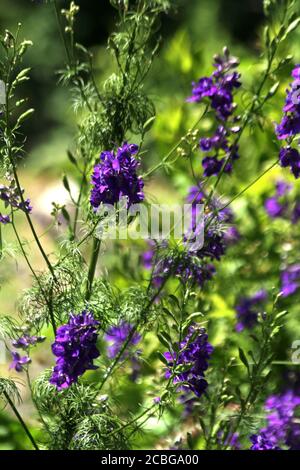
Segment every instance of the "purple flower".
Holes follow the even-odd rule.
[[[98,369],[92,362],[100,355],[96,345],[98,335],[97,331],[99,324],[90,312],[83,311],[80,315],[71,314],[68,323],[58,328],[54,344],[52,346],[52,352],[57,358],[55,367],[54,367],[50,383],[56,386],[59,391],[70,387],[72,384],[77,382],[79,377],[84,374],[84,371]]]
[[[134,157],[138,151],[138,146],[133,144],[128,144],[125,142],[116,152],[110,151],[102,152],[100,156],[100,163],[95,166],[94,169],[91,182],[93,187],[90,198],[90,202],[95,211],[101,204],[116,204],[121,198],[126,197],[128,201],[128,207],[133,204],[141,202],[144,200],[143,188],[144,184],[142,178],[137,175],[137,170],[140,164],[138,160]]]
[[[9,186],[0,185],[0,200],[4,201],[5,207],[11,206],[12,208],[21,210],[24,212],[30,213],[32,210],[29,199],[25,199],[23,203],[19,190],[15,182],[11,177],[7,177],[9,181]],[[22,194],[24,192],[22,189]],[[6,217],[8,216],[3,216]]]
[[[25,365],[31,363],[31,359],[27,356],[25,356],[21,357],[19,353],[15,352],[12,352],[13,361],[12,362],[10,366],[10,369],[14,368],[17,372],[22,372]]]
[[[265,427],[261,429],[258,436],[251,438],[252,441],[256,448],[250,448],[253,450],[270,450],[279,449],[283,445],[287,447],[291,450],[300,450],[300,424],[297,417],[300,404],[300,396],[296,395],[293,391],[289,390],[281,395],[272,395],[266,400],[265,407],[267,412],[266,419],[267,423]]]
[[[5,225],[11,222],[10,219],[11,218],[7,215],[2,215],[0,212],[0,223],[4,224]]]
[[[26,350],[27,349],[31,346],[35,346],[38,343],[45,341],[46,337],[30,336],[27,334],[19,338],[12,343],[15,348],[20,349],[18,348]]]
[[[191,325],[185,338],[177,346],[179,350],[178,353],[174,350],[164,353],[164,356],[168,363],[168,369],[166,373],[166,379],[173,377],[173,383],[177,385],[179,390],[185,392],[193,392],[197,397],[201,397],[207,388],[208,384],[205,378],[205,372],[208,367],[208,361],[213,351],[213,347],[208,341],[208,337],[204,328],[198,328],[197,325]]]
[[[124,343],[127,339],[132,330],[133,326],[125,321],[122,321],[118,326],[114,326],[110,327],[104,337],[107,343],[107,353],[109,358],[112,359],[116,357],[119,353]],[[130,346],[136,345],[141,341],[141,337],[136,331],[130,341]],[[128,352],[124,351],[124,358]]]
[[[280,164],[282,167],[286,167],[290,166],[291,171],[297,180],[298,177],[299,179],[300,173],[300,156],[299,151],[295,149],[288,146],[289,147],[285,147],[281,148],[279,156]]]
[[[287,297],[293,294],[299,289],[300,285],[300,264],[295,264],[287,267],[281,274],[281,289],[283,297]]]
[[[281,148],[279,156],[280,163],[282,167],[290,167],[291,171],[296,178],[299,178],[300,174],[300,156],[298,151],[290,146],[294,137],[300,134],[300,90],[299,69],[299,65],[297,65],[292,72],[293,82],[288,89],[285,105],[283,109],[284,114],[280,124],[276,126],[276,132],[278,140],[285,140],[287,145],[286,147]]]
[[[237,319],[238,321],[236,327],[236,331],[240,332],[246,328],[251,329],[257,324],[258,314],[258,310],[267,299],[267,293],[265,290],[261,290],[250,297],[245,297],[241,298],[235,308],[237,313]]]
[[[230,173],[232,169],[232,162],[239,158],[238,151],[238,146],[235,139],[230,143],[231,136],[241,131],[240,127],[236,125],[238,118],[233,116],[236,108],[233,96],[233,90],[241,86],[239,73],[233,70],[238,66],[238,62],[235,58],[231,57],[227,48],[224,48],[222,56],[215,56],[215,61],[214,66],[216,70],[212,73],[211,77],[203,77],[198,82],[193,84],[193,95],[187,100],[193,102],[200,102],[205,98],[209,98],[211,108],[215,113],[216,118],[219,123],[213,137],[202,137],[199,143],[201,151],[206,153],[214,150],[214,155],[207,155],[203,160],[204,176],[208,177],[219,174],[226,158],[227,163],[224,169],[225,172]],[[223,154],[220,159],[220,152]]]
[[[265,435],[266,434],[262,433],[258,435],[251,435],[250,439],[252,443],[250,450],[262,451],[269,450],[280,450],[279,446],[274,446],[268,439]]]
[[[281,204],[278,200],[276,196],[275,196],[268,198],[265,202],[265,207],[266,211],[270,217],[274,218],[281,217],[285,214],[287,208],[287,204]]]

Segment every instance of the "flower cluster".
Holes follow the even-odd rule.
[[[142,178],[137,175],[137,170],[140,164],[138,160],[134,157],[138,151],[138,145],[125,143],[117,149],[116,153],[112,151],[105,151],[100,154],[100,163],[94,166],[91,183],[93,187],[91,193],[90,202],[95,211],[102,204],[109,204],[113,205],[118,202],[122,198],[126,197],[128,202],[128,207],[133,204],[142,202],[144,198],[143,188],[144,184]]]
[[[250,450],[262,451],[271,450],[280,450],[280,448],[279,447],[274,445],[263,432],[261,434],[257,435],[251,435],[250,439],[252,443]]]
[[[300,174],[300,153],[296,148],[292,147],[295,137],[300,134],[300,65],[297,65],[292,72],[293,81],[287,91],[287,95],[285,105],[283,109],[284,115],[280,123],[276,127],[276,132],[278,140],[285,140],[287,145],[281,148],[279,156],[279,160],[282,167],[290,167],[291,171],[296,178],[299,178]]]
[[[110,327],[104,337],[107,343],[107,354],[110,359],[114,359],[120,352],[124,344],[132,331],[133,325],[123,320],[119,325]],[[123,360],[130,355],[130,359],[132,370],[131,379],[135,380],[140,369],[140,365],[138,360],[139,350],[134,352],[134,354],[130,353],[130,348],[131,348],[139,343],[141,339],[141,337],[136,331],[130,340],[130,343],[126,349],[123,353],[121,359]]]
[[[52,346],[52,352],[57,357],[56,364],[54,368],[50,383],[56,386],[59,391],[70,387],[72,384],[77,382],[79,377],[86,371],[96,369],[92,361],[100,355],[96,345],[98,335],[97,330],[99,323],[94,318],[91,312],[84,311],[78,315],[71,314],[68,323],[58,328],[54,344]]]
[[[237,318],[236,331],[240,332],[246,328],[251,329],[257,324],[258,314],[258,310],[264,303],[267,299],[267,293],[265,290],[261,290],[250,297],[245,297],[241,298],[236,306]]]
[[[209,99],[211,108],[215,112],[218,125],[214,135],[200,139],[200,150],[206,154],[202,162],[204,170],[204,176],[218,175],[222,170],[227,173],[231,173],[233,161],[239,158],[236,134],[239,134],[240,128],[237,124],[239,118],[234,115],[236,107],[233,96],[233,91],[241,86],[240,80],[240,74],[234,70],[238,65],[237,59],[230,56],[228,48],[224,48],[224,52],[223,56],[218,55],[214,57],[214,71],[210,77],[202,77],[197,83],[193,83],[192,96],[187,100],[191,102],[200,102],[204,99]]]
[[[300,216],[300,202],[298,198],[293,204],[289,201],[288,196],[294,186],[282,180],[276,181],[276,190],[275,195],[268,198],[265,202],[265,207],[266,211],[271,218],[284,218],[291,221],[294,224],[298,223]]]
[[[287,267],[287,268],[282,271],[281,276],[281,289],[283,297],[287,297],[293,294],[299,289],[300,285],[300,264],[295,264]]]
[[[195,325],[191,325],[185,338],[177,345],[178,353],[174,350],[164,353],[164,356],[168,363],[168,369],[166,373],[166,378],[168,379],[173,378],[173,383],[177,385],[179,390],[185,392],[193,392],[197,397],[201,397],[207,388],[208,384],[205,378],[205,372],[208,367],[208,361],[213,351],[213,347],[208,341],[208,336],[204,328],[199,328]]]
[[[31,347],[36,345],[42,342],[47,338],[40,336],[31,336],[28,334],[24,334],[23,336],[12,342],[13,347],[17,349],[22,349],[28,352]],[[23,372],[23,367],[31,362],[29,355],[21,357],[20,353],[12,352],[12,356],[13,360],[10,366],[11,370],[13,368],[18,372]]]
[[[253,443],[252,450],[278,449],[284,446],[291,450],[300,450],[300,424],[297,415],[300,404],[300,397],[290,390],[281,395],[270,396],[265,403],[267,425],[260,431],[259,435],[250,437]]]
[[[161,285],[166,276],[171,274],[178,277],[184,282],[190,281],[195,285],[202,287],[207,281],[211,280],[216,270],[213,261],[220,261],[221,257],[225,254],[227,246],[238,240],[239,234],[234,228],[230,226],[233,220],[233,214],[231,210],[227,208],[222,210],[221,206],[218,200],[214,198],[210,202],[209,207],[205,212],[201,221],[197,220],[196,205],[204,203],[207,196],[202,188],[195,187],[191,187],[186,201],[192,205],[191,228],[183,238],[184,251],[170,254],[163,256],[161,252],[159,258],[156,254],[152,243],[148,250],[144,253],[143,262],[145,268],[149,269],[155,264],[153,271],[153,284],[157,286]],[[204,231],[204,236],[203,245],[195,250],[190,243],[193,239],[200,231]],[[158,245],[157,249],[161,249]]]
[[[29,213],[33,210],[29,199],[23,201],[20,194],[18,187],[17,187],[14,179],[9,176],[6,177],[9,181],[9,185],[0,185],[0,198],[4,203],[5,207],[9,206],[13,209],[18,209],[24,212]],[[6,224],[10,222],[9,216],[0,214],[0,223]],[[22,192],[23,194],[23,189]]]

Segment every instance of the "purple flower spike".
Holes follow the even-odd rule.
[[[133,144],[124,143],[122,147],[118,148],[117,152],[109,151],[102,152],[100,156],[100,163],[95,166],[94,169],[91,182],[93,187],[91,193],[90,202],[95,211],[102,204],[116,204],[121,198],[126,197],[128,201],[128,207],[133,204],[139,203],[144,200],[143,188],[144,184],[142,178],[137,175],[137,170],[140,165],[139,161],[134,156],[138,151],[138,146]]]
[[[98,335],[97,331],[99,324],[90,312],[83,311],[80,315],[71,314],[68,323],[58,328],[54,344],[52,346],[52,352],[57,358],[55,367],[54,367],[50,383],[56,386],[59,391],[69,388],[72,384],[77,382],[79,377],[86,371],[98,368],[93,364],[93,360],[99,357],[100,354],[96,346]]]
[[[287,91],[286,101],[283,110],[284,114],[280,123],[276,126],[275,130],[278,140],[286,140],[286,146],[281,148],[279,156],[279,160],[282,167],[289,167],[292,173],[296,179],[300,177],[300,156],[298,150],[291,147],[294,137],[300,134],[300,79],[299,72],[300,68],[298,64],[292,72],[293,81]]]
[[[176,351],[165,352],[164,356],[167,361],[169,366],[166,374],[166,378],[169,379],[173,374],[175,368],[182,366],[185,370],[176,374],[173,380],[173,383],[178,385],[178,388],[181,392],[186,393],[193,392],[197,397],[201,397],[207,388],[208,384],[205,378],[205,372],[208,367],[208,361],[213,351],[213,347],[208,341],[208,337],[204,328],[199,328],[195,325],[191,325],[187,334],[183,341],[178,345],[179,349],[179,353],[174,352]]]

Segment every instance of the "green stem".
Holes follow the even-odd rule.
[[[101,246],[101,240],[97,238],[94,238],[94,239],[91,258],[90,265],[88,273],[87,285],[86,290],[85,300],[89,302],[92,293],[92,289],[98,258]]]
[[[8,395],[4,390],[3,393],[6,399],[13,411],[24,430],[26,434],[30,440],[35,450],[39,450],[39,448],[34,439],[26,424],[15,406],[13,402]]]
[[[23,244],[20,238],[15,225],[14,220],[13,212],[11,213],[12,221],[12,226],[15,234],[23,255],[30,270],[39,286],[44,297],[49,310],[49,313],[54,335],[56,335],[56,324],[53,312],[52,297],[51,297],[49,301],[46,293],[45,293],[40,281],[32,266],[26,253],[24,249]]]

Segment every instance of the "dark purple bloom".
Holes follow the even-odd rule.
[[[236,331],[240,332],[246,328],[251,329],[257,324],[258,314],[258,310],[267,299],[267,293],[265,290],[261,290],[250,297],[245,297],[241,298],[235,308],[237,313],[237,318],[238,322],[236,326]]]
[[[252,450],[269,450],[280,449],[281,446],[285,446],[292,450],[300,450],[300,424],[297,415],[300,404],[300,396],[296,395],[293,391],[289,390],[281,395],[273,395],[268,398],[265,404],[265,408],[267,412],[266,419],[267,423],[265,427],[260,430],[257,441],[251,439],[254,444],[263,448],[252,448]]]
[[[276,133],[279,140],[286,140],[286,147],[281,148],[279,156],[280,163],[282,167],[290,167],[291,171],[296,178],[299,178],[300,174],[300,156],[298,151],[290,146],[294,137],[300,134],[300,90],[299,69],[299,65],[297,65],[292,72],[292,76],[294,80],[287,91],[287,95],[285,105],[283,109],[284,114],[280,124],[276,126]]]
[[[204,176],[208,177],[219,174],[223,167],[225,158],[227,162],[224,171],[229,174],[232,169],[232,162],[239,158],[238,149],[236,138],[231,143],[230,140],[233,135],[240,132],[240,127],[235,124],[239,118],[234,116],[236,107],[233,96],[233,90],[241,86],[239,72],[233,71],[238,65],[238,61],[234,58],[230,57],[229,50],[224,48],[222,56],[215,56],[215,61],[214,66],[216,70],[212,73],[211,77],[202,77],[197,84],[193,83],[193,95],[187,101],[200,102],[205,98],[209,98],[211,108],[215,113],[216,118],[219,123],[213,137],[202,137],[199,142],[201,151],[206,153],[214,150],[214,155],[207,155],[203,160]]]
[[[115,204],[122,198],[127,198],[128,207],[133,204],[142,202],[144,198],[143,188],[144,184],[142,178],[137,175],[137,170],[140,164],[138,160],[134,157],[138,151],[138,145],[124,143],[122,147],[118,148],[116,152],[110,151],[102,152],[100,156],[100,163],[95,166],[94,169],[91,182],[93,186],[91,193],[90,202],[95,211],[101,204]]]
[[[9,182],[9,186],[0,185],[0,200],[4,201],[5,207],[11,206],[12,208],[21,210],[24,212],[30,213],[32,211],[32,207],[29,199],[23,201],[17,186],[13,178],[8,177]],[[22,189],[22,194],[24,192]]]
[[[12,362],[10,366],[10,369],[14,368],[17,372],[22,372],[25,365],[31,363],[31,359],[27,356],[25,356],[21,357],[19,353],[15,352],[12,352],[13,361]]]
[[[281,449],[277,446],[276,446],[270,442],[267,436],[266,437],[264,433],[262,433],[258,435],[251,435],[250,439],[252,443],[250,450],[262,451],[271,450],[279,450]]]
[[[10,217],[7,215],[2,215],[0,212],[0,223],[4,224],[5,225],[9,223],[10,223]]]
[[[79,377],[87,370],[92,370],[98,368],[93,364],[93,360],[100,356],[96,344],[98,335],[97,331],[99,324],[90,312],[83,311],[80,315],[71,314],[68,323],[58,328],[54,344],[52,346],[52,352],[57,357],[56,364],[54,368],[50,383],[56,386],[59,391],[70,387],[72,384],[77,382]]]
[[[281,288],[283,297],[287,297],[293,294],[299,289],[300,285],[300,264],[295,264],[287,267],[281,274]]]
[[[168,369],[166,373],[166,378],[173,378],[173,383],[178,385],[178,390],[185,392],[193,392],[197,397],[201,397],[207,388],[208,384],[205,378],[205,372],[208,367],[208,361],[213,351],[213,347],[208,341],[208,337],[204,328],[199,328],[195,325],[191,325],[187,334],[183,341],[177,345],[179,349],[179,352],[172,351],[164,353],[164,356],[168,363]]]

